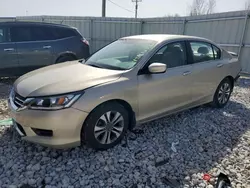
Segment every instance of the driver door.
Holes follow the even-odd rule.
[[[143,69],[147,71],[140,71],[138,78],[138,84],[139,82],[138,91],[139,113],[138,121],[147,121],[147,119],[152,119],[169,112],[184,108],[190,104],[192,100],[191,90],[189,86],[192,82],[191,78],[192,70],[192,65],[187,64],[185,41],[181,41],[168,44],[162,47],[149,61],[143,68]],[[151,63],[163,63],[167,65],[167,72],[155,74],[148,71],[148,67]]]

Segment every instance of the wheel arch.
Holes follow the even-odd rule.
[[[121,105],[128,111],[129,119],[129,124],[128,129],[131,130],[135,127],[136,123],[135,112],[134,112],[132,107],[130,103],[122,99],[110,99],[112,100],[108,100],[99,104],[94,108],[91,111],[87,117],[84,122],[89,118],[90,114],[96,109],[102,105],[109,103],[117,103]],[[82,130],[84,126],[84,123],[83,122]]]
[[[67,57],[68,56],[74,58],[76,61],[77,57],[76,54],[74,52],[66,51],[68,52],[64,52],[60,54],[59,54],[55,61],[56,64],[60,58]]]
[[[222,81],[225,79],[229,79],[232,85],[232,90],[234,87],[234,81],[235,83],[233,76],[229,75],[225,77]]]

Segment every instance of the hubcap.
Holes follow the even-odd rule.
[[[218,102],[221,104],[225,104],[228,100],[231,92],[231,88],[229,84],[228,83],[224,83],[219,90],[218,95]]]
[[[110,111],[102,115],[98,120],[94,128],[94,133],[96,140],[102,144],[109,144],[113,142],[118,138],[119,138],[124,128],[124,119],[122,115],[118,112]]]

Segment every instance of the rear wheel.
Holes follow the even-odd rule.
[[[67,56],[63,56],[59,58],[56,62],[56,63],[60,63],[70,61],[77,60],[73,57],[68,55]]]
[[[214,95],[213,101],[212,104],[214,107],[221,108],[225,106],[230,98],[233,88],[233,84],[230,79],[226,78],[219,84],[219,85]]]
[[[82,130],[82,139],[84,139],[87,144],[88,145],[95,149],[107,149],[112,147],[119,143],[127,130],[129,122],[128,113],[126,109],[121,105],[118,103],[113,102],[111,103],[106,103],[98,107],[92,112],[90,114],[86,121]]]

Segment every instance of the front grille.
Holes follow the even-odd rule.
[[[18,107],[16,108],[22,108],[24,105],[25,98],[16,93],[14,95],[14,101],[13,99],[14,104]]]

